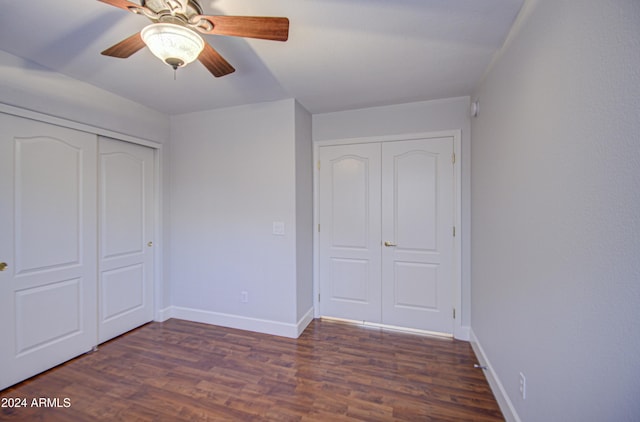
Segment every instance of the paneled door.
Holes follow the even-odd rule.
[[[320,163],[321,161],[319,185],[320,219],[320,277],[321,315],[347,319],[380,322],[381,294],[380,191],[380,145],[372,143],[340,146],[319,147]]]
[[[454,203],[453,138],[447,137],[320,147],[319,204],[320,223],[319,244],[320,314],[327,316],[444,333],[453,333],[453,281],[454,247],[453,239]]]
[[[95,302],[96,298],[96,159],[97,141],[95,135],[0,113],[0,222],[0,390],[4,388],[90,350],[97,342]]]
[[[99,342],[103,342],[150,321],[153,319],[154,217],[154,149],[113,139],[99,138],[99,239],[99,275],[98,326]]]
[[[383,143],[382,148],[382,317],[384,324],[447,333],[453,333],[453,245],[454,208],[452,151],[454,141],[450,138],[425,139]]]

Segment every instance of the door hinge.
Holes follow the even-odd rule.
[[[453,226],[453,229],[452,232],[454,238],[456,235],[456,228],[457,227]]]
[[[317,231],[320,232],[320,224],[318,224],[317,227]]]
[[[456,317],[456,310],[457,309],[453,308],[453,319],[457,318]]]
[[[321,166],[320,162],[321,163],[319,159],[317,162],[317,168],[319,171]]]
[[[452,153],[452,164],[455,164],[456,162],[456,154],[454,153]]]
[[[320,300],[321,296],[319,292],[318,297],[318,302],[320,302]]]

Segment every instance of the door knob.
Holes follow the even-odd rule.
[[[8,266],[9,265],[5,262],[0,262],[0,271],[5,271],[5,270]]]
[[[150,240],[147,244],[148,247],[152,247],[153,246],[153,242],[151,241]]]
[[[384,244],[384,246],[388,247],[397,246],[397,244],[387,241],[385,241]]]

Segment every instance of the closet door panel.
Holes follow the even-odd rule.
[[[99,231],[100,235],[99,258],[99,341],[103,342],[152,320],[153,316],[153,268],[154,264],[153,241],[154,213],[154,152],[151,148],[106,138],[101,138],[99,142]]]
[[[380,247],[380,144],[357,144],[353,145],[320,147],[321,164],[319,185],[320,199],[320,266],[321,314],[324,316],[380,323]]]
[[[91,349],[97,342],[96,315],[96,169],[97,140],[95,135],[15,116],[0,114],[0,261],[4,270],[0,272],[0,330],[3,340],[0,344],[0,389],[4,388],[65,361]]]
[[[454,190],[452,154],[453,150],[453,138],[439,138],[411,140],[383,143],[382,151],[382,238],[385,246],[382,250],[382,319],[385,324],[450,334],[453,330],[453,281],[454,247],[452,230],[454,223]]]

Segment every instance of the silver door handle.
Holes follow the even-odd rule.
[[[387,241],[385,241],[384,244],[384,246],[388,247],[397,246],[397,244]]]

